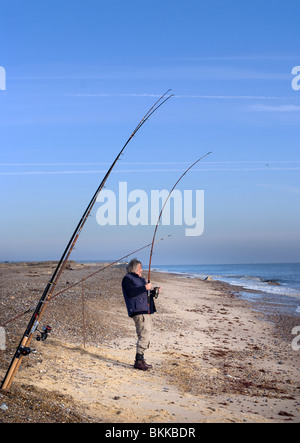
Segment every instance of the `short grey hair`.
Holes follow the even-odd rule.
[[[136,270],[138,265],[142,265],[142,263],[138,260],[135,258],[131,260],[127,266],[127,268],[126,268],[128,273],[135,273]]]

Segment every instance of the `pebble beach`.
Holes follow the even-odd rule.
[[[68,262],[55,293],[62,293],[50,300],[42,324],[51,325],[52,331],[46,342],[32,341],[32,353],[24,358],[10,391],[0,391],[0,423],[34,422],[143,423],[177,423],[300,422],[300,351],[292,348],[292,329],[300,325],[300,317],[269,312],[267,316],[252,303],[239,297],[239,288],[225,283],[178,275],[152,272],[152,284],[163,288],[156,304],[157,312],[153,317],[153,340],[145,358],[154,368],[146,372],[133,369],[136,339],[133,321],[127,315],[121,289],[121,281],[126,272],[124,265],[110,266],[98,272],[103,265]],[[31,315],[30,309],[35,307],[55,267],[55,262],[0,263],[0,324],[6,330],[6,350],[0,351],[0,377],[3,378]]]

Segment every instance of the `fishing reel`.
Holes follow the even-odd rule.
[[[23,346],[21,346],[19,347],[17,352],[19,356],[22,355],[22,356],[26,356],[30,354],[31,352],[31,348]]]
[[[48,325],[43,327],[43,331],[39,331],[37,328],[37,332],[38,331],[40,335],[39,334],[36,338],[37,341],[45,341],[50,333],[51,333],[52,328]]]
[[[25,356],[28,355],[32,352],[31,348],[27,348],[26,346],[22,346],[22,345],[18,347],[17,352],[17,358],[18,358],[22,355],[23,357],[27,357]]]
[[[154,298],[157,299],[159,294],[159,287],[155,287],[150,291],[150,295]]]
[[[36,329],[39,333],[39,334],[36,338],[37,341],[45,341],[50,333],[52,329],[49,325],[43,327],[43,331]],[[17,351],[18,357],[22,356],[26,356],[33,352],[34,354],[36,351],[28,347],[21,345],[18,349]]]

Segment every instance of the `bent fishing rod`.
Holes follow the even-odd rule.
[[[190,166],[185,171],[176,182],[167,197],[159,215],[157,223],[155,228],[152,242],[151,247],[149,260],[148,277],[148,283],[150,283],[151,279],[151,265],[154,246],[156,234],[164,209],[172,193],[176,187],[177,185],[181,180],[188,172],[191,169],[199,162],[210,154],[212,153],[208,151],[208,153],[204,155],[196,161]],[[148,291],[148,302],[150,298],[150,291]],[[150,310],[149,301],[148,303],[149,308]]]
[[[1,385],[1,389],[5,390],[9,389],[18,370],[24,356],[28,355],[30,351],[29,345],[35,332],[38,327],[45,310],[48,302],[51,297],[65,266],[82,230],[84,225],[88,218],[100,192],[103,188],[110,174],[123,153],[128,144],[138,131],[159,108],[173,96],[169,90],[157,100],[140,121],[128,139],[111,165],[89,203],[73,233],[57,265],[51,278],[47,284],[43,293],[29,322],[4,378]]]
[[[98,274],[106,269],[119,263],[130,256],[139,252],[151,246],[152,242],[147,244],[113,261],[101,267],[92,273],[85,277],[54,294],[50,296],[48,300],[49,302],[61,295],[67,292],[75,287]],[[31,312],[36,308],[31,306],[29,309],[18,314],[14,317],[7,320],[0,325],[0,327],[4,327]],[[170,234],[164,237],[163,237],[156,241],[156,243],[160,242],[172,236]]]

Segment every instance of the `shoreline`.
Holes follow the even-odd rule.
[[[299,325],[300,323],[300,299],[294,296],[285,294],[270,292],[260,289],[248,288],[242,285],[227,282],[214,276],[208,275],[204,278],[201,276],[191,274],[193,273],[183,272],[178,272],[161,270],[155,267],[152,272],[163,273],[170,275],[194,279],[198,279],[202,281],[209,281],[222,284],[220,285],[228,285],[236,296],[250,302],[265,314],[268,315],[269,310],[274,311],[274,314],[279,315],[288,315],[294,317],[299,317]],[[279,283],[267,280],[266,282],[272,286],[281,286]]]
[[[44,321],[52,326],[53,332],[44,344],[35,342],[36,354],[31,354],[22,364],[11,391],[5,394],[0,391],[0,407],[4,402],[9,410],[0,412],[0,422],[15,422],[25,420],[25,413],[17,400],[21,392],[24,404],[31,399],[37,399],[43,407],[38,411],[33,407],[30,420],[36,422],[50,421],[101,422],[162,422],[166,423],[231,422],[300,422],[300,389],[299,368],[300,352],[291,349],[292,327],[300,324],[299,318],[285,315],[266,318],[264,314],[253,309],[253,303],[244,300],[236,294],[242,288],[218,281],[205,281],[180,275],[152,271],[153,284],[163,286],[163,291],[157,301],[158,313],[153,316],[153,342],[145,357],[155,368],[145,373],[132,369],[136,339],[132,320],[128,318],[120,289],[120,281],[125,272],[124,267],[112,266],[85,282],[86,339],[87,345],[84,350],[83,344],[81,284],[50,302]],[[35,304],[54,265],[53,261],[25,264],[1,264],[0,323],[5,319]],[[7,326],[9,350],[0,352],[0,377],[4,375],[8,363],[27,321],[28,315]],[[61,288],[65,287],[92,273],[99,264],[80,264],[72,262],[61,278]]]

